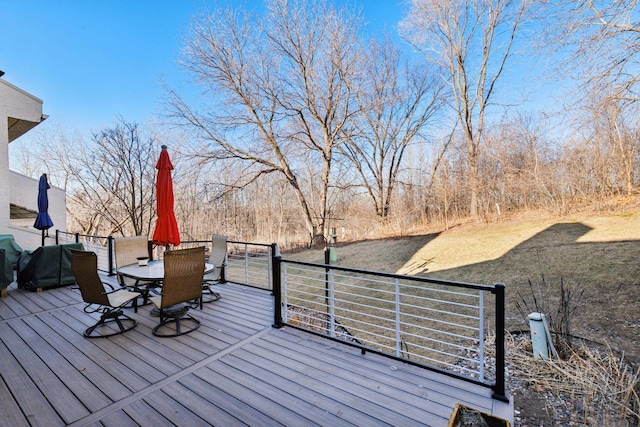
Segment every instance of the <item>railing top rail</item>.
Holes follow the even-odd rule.
[[[113,236],[102,236],[90,234],[77,233],[58,230],[58,233],[67,235],[76,236],[89,237],[94,238],[107,239]]]
[[[271,244],[248,242],[239,241],[227,240],[228,245],[229,244],[244,244],[254,246],[256,246],[269,248],[273,245]],[[194,240],[182,241],[181,243],[185,244],[198,243],[211,242],[211,239],[204,239],[200,240]]]
[[[101,236],[97,235],[72,232],[58,230],[59,233],[67,235],[87,237],[98,238],[108,238],[114,236]],[[258,243],[228,240],[227,243],[234,244],[243,244],[262,247],[271,248],[272,244]],[[210,243],[212,239],[199,239],[195,240],[187,240],[180,242],[184,244],[201,243]]]
[[[269,247],[269,249],[272,245],[273,244],[257,243],[250,242],[236,241],[228,240],[227,243],[236,244],[245,244],[253,246]]]
[[[498,285],[486,285],[460,282],[416,276],[410,276],[392,273],[360,269],[335,265],[302,261],[291,260],[283,258],[281,262],[292,264],[329,269],[360,274],[366,274],[389,278],[409,280],[419,282],[466,288],[471,289],[491,292],[493,293]]]

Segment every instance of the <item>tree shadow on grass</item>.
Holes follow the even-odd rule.
[[[573,301],[577,308],[572,319],[574,335],[605,344],[625,353],[628,358],[636,364],[640,363],[640,265],[640,240],[599,242],[577,241],[593,229],[579,222],[553,224],[496,259],[443,270],[423,272],[419,275],[449,280],[483,284],[505,283],[506,289],[506,314],[507,328],[513,330],[527,328],[526,321],[516,307],[516,303],[525,300],[531,302],[534,294],[547,312],[556,312],[560,305],[560,280],[567,286],[575,287],[578,292],[584,291],[579,301]]]

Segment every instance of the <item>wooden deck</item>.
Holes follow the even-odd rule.
[[[413,425],[446,426],[455,404],[459,402],[512,421],[512,405],[492,400],[488,389],[433,373],[427,370],[368,353],[290,328],[272,329],[272,297],[269,292],[232,284],[216,285],[222,300],[205,305],[203,311],[193,310],[203,325],[194,333],[176,338],[156,338],[150,332],[159,319],[150,316],[148,305],[132,315],[140,322],[135,329],[124,334],[104,339],[85,339],[81,332],[95,320],[84,312],[78,289],[67,287],[37,293],[16,289],[14,284],[0,303],[0,425],[5,426],[125,426],[276,425],[299,426],[315,425],[334,426]]]

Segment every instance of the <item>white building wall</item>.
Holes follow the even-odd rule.
[[[16,119],[23,121],[10,132],[14,138],[25,132],[30,128],[42,122],[43,118],[41,100],[0,78],[0,234],[13,234],[18,244],[25,249],[34,249],[41,245],[41,231],[33,228],[33,220],[16,221],[12,223],[10,219],[10,203],[37,211],[37,202],[38,180],[23,175],[9,170],[9,118]],[[66,195],[64,190],[52,187],[49,191],[49,213],[55,226],[49,231],[53,235],[56,229],[66,230]],[[50,238],[45,244],[53,244]]]
[[[9,172],[8,151],[8,104],[13,98],[7,88],[0,79],[0,231],[8,228],[9,222],[9,212],[10,200],[8,170]],[[4,101],[6,98],[7,102]]]
[[[9,171],[10,195],[10,199],[11,203],[37,212],[37,200],[39,179],[28,177],[13,171]],[[49,231],[50,238],[47,238],[45,244],[55,244],[55,229],[66,230],[66,194],[64,190],[53,186],[48,191],[49,203],[49,207],[48,211],[54,225]],[[33,227],[35,219],[25,219],[20,221],[12,221],[9,227],[9,234],[13,234],[18,244],[24,249],[35,249],[41,245],[42,236],[42,232]]]

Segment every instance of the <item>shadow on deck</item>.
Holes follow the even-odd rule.
[[[415,425],[446,426],[455,404],[461,403],[508,420],[513,418],[513,406],[491,399],[491,390],[373,354],[361,354],[359,350],[289,328],[273,329],[273,299],[269,292],[233,284],[216,285],[222,299],[193,312],[203,325],[194,333],[176,338],[156,338],[150,332],[159,319],[150,316],[149,305],[130,315],[139,321],[137,328],[124,334],[105,339],[85,339],[81,332],[95,320],[84,312],[79,291],[70,286],[37,293],[16,289],[14,283],[9,290],[8,297],[0,299],[0,412],[3,426],[115,426],[282,425],[295,426],[318,425]]]

